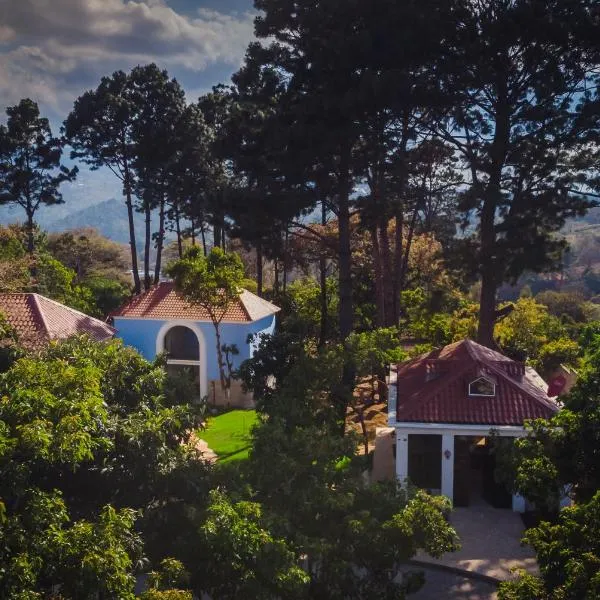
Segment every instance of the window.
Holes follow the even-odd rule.
[[[195,331],[188,327],[181,325],[175,325],[166,331],[162,343],[158,339],[157,344],[158,348],[162,347],[167,356],[167,372],[172,375],[184,376],[195,383],[198,387],[199,396],[201,397],[203,388],[201,379],[202,375],[201,370],[201,349],[199,339]]]
[[[166,334],[164,340],[164,349],[167,354],[169,359],[176,360],[198,361],[200,354],[198,339],[194,331],[187,327],[181,326],[173,326]]]
[[[495,396],[495,383],[484,377],[480,377],[469,384],[469,396],[488,396],[490,397]]]

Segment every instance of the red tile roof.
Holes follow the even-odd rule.
[[[557,404],[547,395],[544,382],[534,370],[499,353],[469,340],[464,340],[398,365],[397,376],[397,421],[402,422],[415,422],[502,425],[522,425],[526,419],[549,418],[558,410]],[[469,384],[482,375],[496,383],[494,396],[468,396]]]
[[[114,336],[115,330],[107,324],[103,322],[36,293],[15,293],[13,294],[0,294],[0,310],[17,332],[20,342],[26,347],[32,349],[39,348],[50,340],[63,339],[76,334],[86,334],[98,341],[104,341]]]
[[[133,298],[124,306],[112,313],[111,317],[120,317],[138,319],[153,319],[164,320],[177,319],[199,321],[211,321],[207,310],[199,306],[190,304],[176,291],[173,282],[162,282],[145,292]],[[278,307],[246,290],[242,290],[237,301],[229,305],[223,319],[224,322],[252,322],[276,313],[280,310]]]

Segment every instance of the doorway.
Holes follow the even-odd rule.
[[[495,478],[496,461],[494,455],[491,451],[488,438],[484,436],[456,436],[454,443],[454,505],[461,507],[484,505],[500,508],[512,508],[512,496],[503,484],[497,482]]]

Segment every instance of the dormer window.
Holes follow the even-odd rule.
[[[479,377],[470,383],[468,392],[469,396],[478,396],[491,397],[495,396],[495,383],[489,379],[485,377]]]

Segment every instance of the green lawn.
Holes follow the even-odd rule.
[[[239,460],[247,458],[251,443],[250,438],[250,430],[258,420],[255,410],[233,410],[217,416],[208,418],[206,429],[199,431],[198,434],[219,457],[220,463],[232,460]]]

